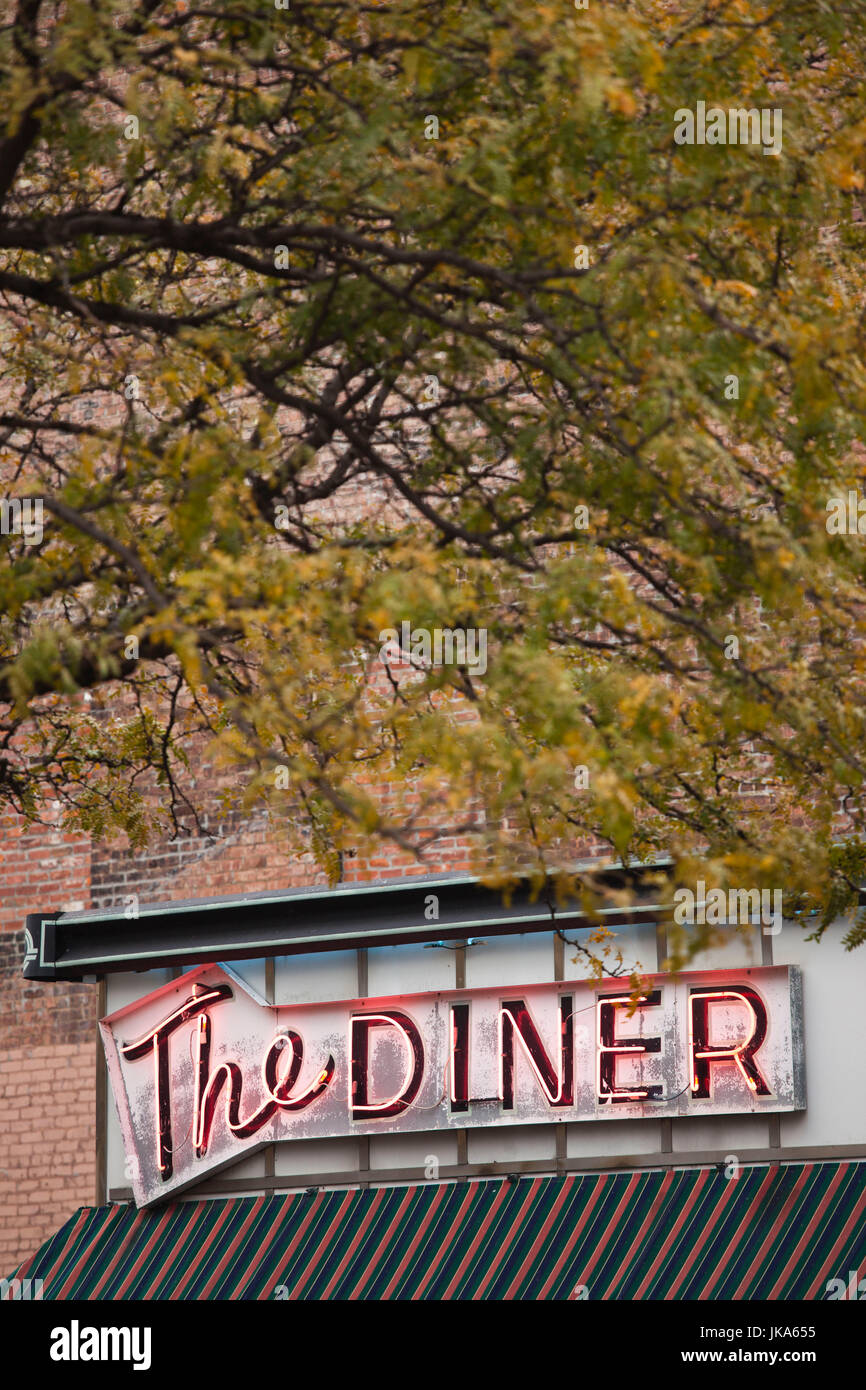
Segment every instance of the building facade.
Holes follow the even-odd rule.
[[[658,888],[613,866],[605,871],[615,886],[632,888],[632,905],[610,910],[605,920],[623,954],[623,976],[587,980],[581,950],[593,928],[577,901],[554,905],[519,885],[508,901],[458,869],[430,877],[405,873],[364,883],[369,867],[356,865],[357,880],[333,888],[305,885],[77,912],[28,914],[24,974],[36,996],[82,990],[98,1007],[100,1040],[94,1066],[93,1193],[41,1247],[23,1253],[17,1276],[43,1280],[44,1298],[834,1298],[866,1274],[866,1028],[855,957],[842,950],[842,922],[816,943],[797,922],[755,920],[676,979],[662,972],[670,910]],[[641,971],[646,993],[629,999],[630,969]],[[81,1038],[93,1057],[96,1017]]]

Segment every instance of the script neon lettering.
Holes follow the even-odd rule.
[[[243,1081],[240,1065],[231,1058],[220,1063],[212,1072],[210,1064],[213,1025],[208,1009],[233,997],[230,986],[217,985],[192,995],[166,1018],[140,1038],[120,1045],[121,1056],[133,1061],[152,1052],[155,1068],[155,1093],[157,1166],[164,1182],[172,1176],[171,1077],[169,1063],[169,1038],[184,1024],[196,1019],[197,1058],[195,1068],[192,1138],[194,1153],[201,1158],[207,1153],[220,1094],[225,1088],[224,1107],[226,1126],[233,1136],[241,1140],[252,1137],[281,1111],[295,1111],[308,1107],[327,1089],[333,1078],[336,1063],[330,1055],[313,1083],[297,1095],[292,1094],[303,1066],[304,1048],[300,1034],[290,1030],[277,1034],[262,1061],[262,1084],[266,1100],[244,1120],[240,1115]]]

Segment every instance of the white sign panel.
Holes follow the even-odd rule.
[[[288,1006],[271,1006],[224,965],[200,967],[103,1020],[100,1025],[138,1206],[152,1203],[268,1143],[286,1140],[506,1125],[786,1111],[804,1108],[800,973],[792,966],[650,977],[637,1008],[617,981],[553,983]]]

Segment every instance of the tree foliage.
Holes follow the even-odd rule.
[[[590,843],[628,861],[670,854],[680,875],[786,887],[798,908],[845,910],[855,899],[864,863],[864,537],[827,531],[828,501],[857,489],[864,455],[864,7],[862,3],[622,0],[461,5],[448,0],[353,4],[293,0],[285,11],[254,0],[18,0],[2,29],[0,470],[9,496],[44,499],[44,537],[0,536],[0,794],[29,816],[46,794],[63,799],[69,825],[143,837],[150,817],[142,779],[155,769],[169,816],[196,795],[183,760],[197,738],[235,772],[234,801],[288,806],[297,838],[310,829],[322,863],[358,836],[387,837],[422,855],[444,834],[470,834],[490,874],[529,864],[564,867]],[[675,144],[674,112],[697,105],[780,110],[784,146]],[[486,634],[487,667],[381,665],[381,632],[401,625]]]

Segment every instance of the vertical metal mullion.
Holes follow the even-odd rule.
[[[369,985],[368,981],[369,965],[367,947],[361,947],[356,949],[357,975],[357,990],[359,999],[367,999]],[[370,1173],[370,1140],[369,1136],[358,1137],[358,1164],[361,1174]],[[370,1186],[362,1182],[361,1186]]]
[[[97,1028],[95,1067],[95,1204],[99,1206],[107,1204],[107,1119],[108,1115],[107,1096],[107,1066],[100,1034]],[[103,977],[97,984],[97,1017],[102,1019],[107,1013],[107,983]]]
[[[268,956],[265,961],[265,996],[269,1004],[275,1004],[275,958]],[[276,1144],[269,1144],[264,1151],[264,1166],[265,1176],[269,1178],[275,1177],[275,1160]]]
[[[463,991],[466,987],[466,976],[467,954],[465,945],[460,943],[455,951],[455,987]],[[468,1132],[464,1127],[456,1130],[457,1164],[465,1167],[468,1163]]]
[[[565,1164],[567,1157],[567,1127],[566,1122],[555,1124],[555,1155],[556,1171],[559,1176],[564,1176]],[[553,940],[553,959],[554,981],[561,982],[565,977],[565,943],[560,933],[555,930]]]

